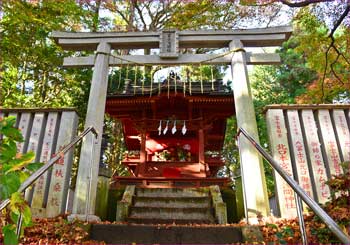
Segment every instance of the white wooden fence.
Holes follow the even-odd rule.
[[[330,196],[330,191],[328,187],[325,183],[332,175],[339,175],[344,171],[339,163],[350,160],[350,105],[275,105],[267,107],[266,116],[271,151],[272,155],[289,174],[294,177],[306,192],[319,203],[325,203]],[[281,217],[288,218],[297,217],[293,191],[279,175],[275,172],[275,178],[277,201]]]
[[[70,142],[76,134],[78,119],[77,112],[73,109],[0,109],[0,117],[11,116],[16,116],[16,125],[21,131],[25,141],[17,144],[18,152],[25,153],[31,151],[35,152],[35,161],[45,163],[62,147]],[[32,212],[34,217],[53,217],[66,212],[67,196],[73,158],[73,148],[53,166],[53,168],[40,177],[35,183],[34,187],[26,191],[26,198],[31,206]]]

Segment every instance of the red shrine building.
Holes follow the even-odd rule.
[[[234,114],[234,98],[231,90],[223,84],[221,79],[211,83],[189,82],[183,82],[178,79],[171,79],[160,84],[154,83],[153,86],[134,86],[127,84],[123,92],[107,96],[106,110],[108,114],[122,122],[125,144],[128,152],[122,162],[128,169],[130,173],[129,177],[114,176],[115,184],[120,185],[136,185],[146,187],[192,187],[216,185],[225,186],[229,179],[215,177],[218,171],[224,164],[220,154],[222,149],[225,136],[227,118]]]

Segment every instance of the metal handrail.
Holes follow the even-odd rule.
[[[17,191],[17,192],[21,192],[20,193],[24,191],[47,171],[54,163],[58,160],[69,150],[91,131],[97,138],[98,134],[98,133],[94,127],[90,126],[90,127],[86,128],[81,134],[73,139],[69,144],[64,147],[52,158],[45,164],[35,172],[23,182]],[[4,209],[10,202],[9,198],[5,200],[0,204],[0,211]]]
[[[300,198],[313,210],[315,214],[319,216],[320,219],[324,222],[337,238],[345,244],[350,244],[350,237],[346,235],[335,221],[317,204],[317,202],[312,199],[299,185],[293,178],[288,175],[274,158],[262,148],[259,143],[250,136],[243,128],[239,128],[236,138],[238,139],[242,133],[255,148],[269,163],[280,175],[289,185]]]

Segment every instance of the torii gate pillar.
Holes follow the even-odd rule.
[[[260,157],[255,149],[247,140],[242,138],[240,141],[241,156],[241,176],[242,176],[244,196],[246,204],[245,208],[248,215],[249,220],[253,221],[259,213],[266,217],[269,212],[269,205],[264,170],[261,157]],[[239,40],[234,40],[229,43],[230,50],[237,50],[233,54],[231,63],[232,79],[232,88],[234,96],[237,122],[237,126],[245,129],[254,139],[258,140],[258,132],[251,92],[247,69],[246,54],[243,48],[243,43]]]
[[[85,128],[92,126],[97,130],[98,134],[97,140],[92,134],[88,134],[83,141],[81,150],[79,166],[77,177],[73,208],[73,213],[70,218],[72,218],[95,220],[99,217],[94,216],[95,212],[96,195],[99,166],[100,152],[103,128],[108,81],[109,59],[109,55],[111,48],[110,44],[101,41],[98,45],[90,91],[86,118],[85,123]],[[92,151],[94,156],[90,158]]]

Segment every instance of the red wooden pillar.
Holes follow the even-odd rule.
[[[146,135],[143,131],[141,134],[140,145],[141,145],[140,152],[140,160],[138,168],[138,176],[144,176],[146,169],[147,152],[146,151]]]
[[[199,157],[199,163],[203,163],[205,162],[204,145],[204,131],[203,129],[199,129],[198,131],[198,135],[199,141],[198,139],[199,145],[198,151]]]

